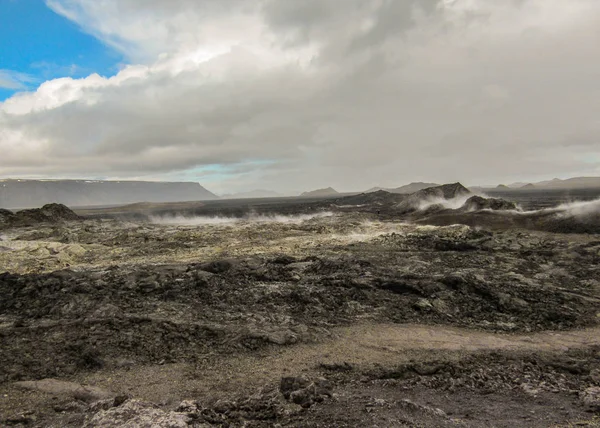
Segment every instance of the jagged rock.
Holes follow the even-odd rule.
[[[331,397],[333,388],[332,384],[326,379],[320,378],[312,382],[303,377],[285,377],[281,379],[280,390],[284,397],[294,403],[306,408],[312,406],[315,402],[319,402],[323,401],[325,397]]]
[[[358,195],[347,196],[336,200],[336,204],[344,206],[353,205],[362,205],[369,204],[377,206],[389,205],[400,202],[405,199],[406,196],[402,194],[393,193],[383,190],[380,190],[368,193],[362,193]]]
[[[92,402],[107,399],[114,399],[116,394],[98,387],[82,385],[77,383],[48,378],[37,381],[25,381],[15,382],[14,385],[20,388],[58,395],[66,395],[82,401],[91,403]]]
[[[184,413],[196,413],[202,410],[202,407],[198,402],[189,400],[183,400],[179,405],[176,410],[177,412]]]
[[[84,426],[86,428],[187,428],[191,419],[188,415],[176,412],[165,412],[153,404],[135,399],[127,401],[120,406],[111,408],[107,410],[101,410],[88,419]]]
[[[88,410],[89,410],[88,406],[84,403],[80,401],[73,401],[71,402],[63,403],[59,403],[53,406],[53,410],[56,412],[75,413],[83,413]],[[112,400],[101,400],[104,401],[114,401]]]
[[[600,387],[593,386],[595,387],[590,387],[580,392],[580,398],[584,405],[591,410],[596,411],[600,411]]]
[[[438,298],[431,301],[431,304],[436,311],[440,313],[445,314],[449,312],[449,307],[447,303],[443,300],[439,298]]]
[[[424,311],[429,311],[433,309],[434,307],[430,301],[426,299],[422,298],[420,299],[419,299],[414,303],[414,307],[417,309]]]
[[[131,397],[124,395],[120,395],[113,398],[100,400],[93,403],[89,406],[88,410],[93,413],[96,413],[102,410],[108,410],[114,407],[117,407],[121,405]]]
[[[299,389],[301,390],[293,391],[290,395],[290,400],[294,403],[302,406],[303,407],[309,407],[313,404],[312,395],[308,389]]]
[[[457,183],[443,185],[429,188],[418,191],[410,195],[405,200],[394,206],[398,213],[407,213],[421,209],[425,207],[429,209],[433,206],[440,203],[435,201],[449,200],[464,196],[469,195],[471,192],[461,184],[457,182]],[[438,206],[438,208],[443,208],[443,206]]]
[[[524,383],[520,385],[521,390],[528,395],[532,396],[533,397],[537,397],[537,396],[540,392],[539,388],[536,388],[531,385],[527,383]]]
[[[218,260],[207,263],[199,267],[203,271],[214,274],[219,274],[224,273],[230,270],[234,265],[236,261],[224,259],[222,260]]]
[[[289,399],[292,392],[305,388],[310,385],[310,381],[304,377],[282,377],[280,384],[280,391],[286,399]]]
[[[14,214],[7,210],[3,210],[0,213],[0,225],[9,226],[30,226],[42,223],[58,223],[66,221],[73,221],[82,219],[77,214],[64,205],[54,203],[45,205],[41,208],[22,210]]]
[[[0,208],[0,225],[6,224],[9,223],[14,219],[15,215],[12,211],[5,209]]]
[[[517,205],[513,202],[498,198],[486,198],[476,195],[469,198],[463,205],[460,209],[462,211],[477,211],[486,209],[495,210],[513,210],[517,209]]]
[[[51,204],[47,204],[39,208],[17,211],[16,216],[22,220],[29,219],[35,222],[42,222],[46,221],[53,222],[71,220],[77,220],[81,218],[65,205],[53,203]]]
[[[236,408],[236,403],[228,400],[218,400],[213,406],[213,408],[216,412],[221,413],[225,413],[232,410]]]

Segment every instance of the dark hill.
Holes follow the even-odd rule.
[[[15,214],[11,211],[4,209],[0,208],[0,228],[4,225],[9,224],[15,216]]]
[[[429,188],[435,187],[440,185],[436,183],[412,182],[413,183],[396,188],[387,190],[390,192],[394,193],[407,194],[411,194],[415,192]]]
[[[496,198],[486,198],[479,196],[475,195],[475,196],[470,197],[460,209],[462,211],[477,211],[486,209],[495,210],[513,210],[517,209],[516,203],[502,199]]]
[[[0,226],[8,227],[19,226],[31,226],[43,223],[58,223],[66,221],[73,221],[78,220],[81,218],[65,205],[52,203],[54,204],[47,204],[40,208],[22,210],[15,213],[13,213],[7,210],[0,210]]]
[[[337,199],[335,204],[352,205],[364,205],[368,204],[373,205],[391,205],[399,203],[407,197],[404,195],[392,193],[382,190],[372,192],[357,194]]]
[[[459,197],[471,194],[472,193],[459,182],[451,184],[445,184],[440,186],[432,187],[418,191],[410,195],[403,201],[396,205],[395,208],[401,213],[415,211],[424,203],[436,200],[450,200]]]

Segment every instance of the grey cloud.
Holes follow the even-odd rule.
[[[235,14],[254,17],[261,24],[275,56],[289,54],[291,59],[261,68],[262,57],[240,47],[225,55],[183,71],[167,68],[114,85],[86,88],[80,97],[59,107],[17,116],[0,113],[0,128],[27,133],[28,138],[47,141],[37,160],[28,152],[0,162],[4,174],[84,174],[124,176],[160,175],[166,177],[196,168],[223,165],[217,173],[198,172],[219,191],[237,191],[260,187],[283,191],[331,185],[339,190],[358,190],[376,185],[396,186],[408,181],[465,181],[472,184],[500,181],[525,181],[568,173],[574,175],[600,173],[596,165],[585,160],[598,156],[600,95],[597,79],[600,63],[595,51],[600,37],[600,4],[575,0],[569,7],[581,6],[571,14],[542,0],[528,0],[518,3],[480,1],[481,7],[462,10],[436,1],[279,1],[218,3],[181,1],[147,3],[153,19],[162,20],[161,29],[174,23],[167,18],[192,9],[207,22],[222,17],[228,7]],[[139,1],[126,0],[118,6],[133,12]],[[303,63],[304,49],[312,50],[315,60]],[[178,42],[176,26],[164,45]],[[485,14],[485,19],[470,19],[474,13]]]
[[[359,50],[378,45],[395,36],[404,32],[415,24],[415,12],[421,12],[427,14],[434,12],[436,8],[441,2],[441,0],[404,0],[398,1],[390,0],[382,1],[374,16],[372,26],[363,34],[355,38],[351,45],[351,50]]]

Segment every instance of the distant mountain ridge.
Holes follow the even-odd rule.
[[[331,187],[326,187],[328,188],[319,189],[311,191],[304,192],[299,195],[302,197],[317,197],[336,196],[341,194]]]
[[[600,188],[600,177],[575,177],[562,180],[555,178],[556,179],[535,183],[531,183],[537,188],[555,189],[576,188]]]
[[[375,187],[368,190],[364,193],[376,192],[381,190],[385,191],[389,193],[406,194],[411,194],[418,191],[428,188],[435,187],[440,185],[436,183],[412,182],[412,183],[395,188],[389,188]]]
[[[7,208],[30,208],[52,203],[58,203],[70,206],[115,205],[143,202],[172,202],[206,200],[217,199],[217,196],[203,187],[199,183],[191,182],[161,182],[127,181],[79,180],[40,180],[4,179],[0,182],[0,207]]]
[[[566,179],[560,179],[556,178],[551,180],[536,182],[518,182],[512,183],[507,186],[503,185],[493,186],[474,186],[470,189],[487,190],[485,189],[506,190],[517,190],[521,189],[525,190],[542,189],[575,189],[596,188],[600,188],[600,177],[573,177]]]

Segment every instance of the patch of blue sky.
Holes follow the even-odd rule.
[[[173,174],[169,174],[169,180],[184,181],[195,181],[202,180],[217,181],[224,180],[231,177],[232,174],[231,165],[215,164],[210,165],[200,166],[183,171],[179,171]]]
[[[43,0],[0,0],[0,102],[20,91],[32,90],[48,79],[63,77],[81,78],[94,73],[109,77],[117,73],[124,57],[118,52],[82,30],[75,24],[47,7]]]
[[[600,153],[588,153],[580,158],[585,163],[595,165],[597,166],[600,165]]]
[[[234,176],[238,176],[245,173],[253,172],[268,165],[276,164],[274,160],[256,159],[239,163],[229,164],[214,164],[195,167],[169,175],[169,179],[181,181],[195,181],[202,180],[205,182],[217,182],[227,180]]]

